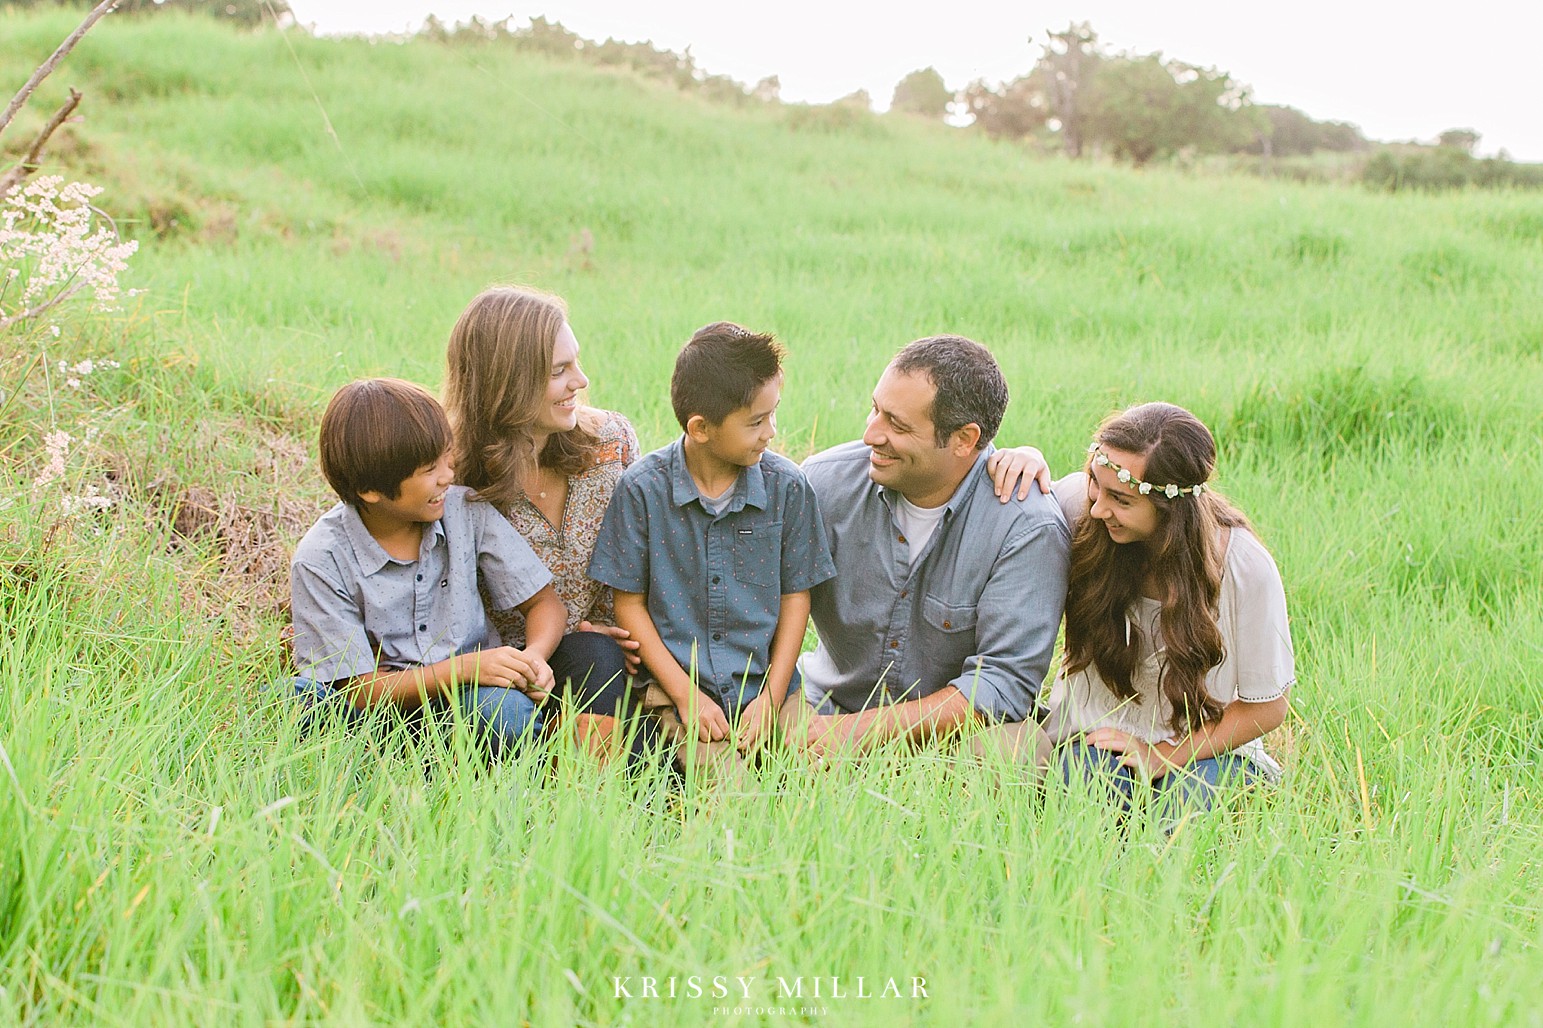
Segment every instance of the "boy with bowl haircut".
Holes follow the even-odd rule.
[[[835,574],[814,492],[795,463],[766,449],[776,433],[775,410],[781,397],[783,349],[771,335],[753,333],[735,324],[720,321],[698,330],[679,354],[671,381],[671,403],[684,434],[675,442],[640,459],[622,475],[608,507],[589,569],[592,578],[613,588],[617,623],[641,643],[641,659],[677,713],[685,734],[708,744],[722,744],[737,722],[735,746],[743,754],[767,740],[794,673],[810,610],[809,589]]]
[[[549,661],[563,636],[567,612],[551,587],[551,574],[501,513],[452,482],[450,426],[439,403],[419,386],[392,378],[355,381],[336,392],[320,422],[321,471],[342,501],[322,516],[300,541],[290,567],[296,693],[313,704],[340,698],[357,711],[390,705],[411,712],[423,705],[444,708],[460,683],[459,704],[495,754],[503,754],[538,726],[537,706],[555,687]],[[502,646],[487,617],[478,585],[496,609],[517,608],[527,617],[526,648]]]

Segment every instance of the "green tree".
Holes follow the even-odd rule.
[[[946,116],[948,106],[954,99],[954,92],[948,89],[941,74],[930,66],[908,73],[896,86],[891,103],[892,109],[940,120]]]
[[[1454,128],[1442,132],[1438,138],[1438,145],[1443,148],[1460,150],[1465,153],[1472,154],[1480,138],[1480,134],[1476,130],[1469,128]]]
[[[1038,105],[1047,110],[1047,117],[1055,120],[1054,127],[1061,137],[1065,153],[1072,157],[1081,157],[1085,139],[1089,107],[1087,101],[1104,57],[1097,44],[1097,35],[1088,22],[1070,23],[1064,31],[1048,33],[1048,40],[1030,77],[1028,88],[1040,93]]]
[[[1049,115],[1045,97],[1036,78],[1031,75],[1018,78],[995,89],[979,79],[967,86],[962,95],[962,102],[974,120],[974,125],[993,138],[1019,139],[1027,136],[1045,125]]]
[[[1187,147],[1206,152],[1225,152],[1241,146],[1258,132],[1259,120],[1248,104],[1248,91],[1226,73],[1162,59],[1160,54],[1103,59],[1087,108],[1087,132],[1117,155],[1139,166]]]

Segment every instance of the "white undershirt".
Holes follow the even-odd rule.
[[[896,518],[909,547],[909,562],[912,566],[924,551],[928,542],[940,523],[947,509],[946,505],[930,508],[924,508],[914,505],[903,497],[899,497],[896,509]]]
[[[729,485],[723,492],[716,496],[708,496],[699,489],[699,496],[704,507],[713,515],[720,514],[727,506],[731,498],[735,483],[731,481]]]

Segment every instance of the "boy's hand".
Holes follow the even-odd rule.
[[[545,699],[555,684],[551,670],[544,660],[512,647],[503,646],[461,654],[456,675],[461,681],[474,684],[519,689],[538,702]]]
[[[720,706],[713,700],[698,689],[691,701],[687,709],[676,709],[682,723],[689,732],[694,726],[699,742],[716,742],[727,738],[729,731],[728,722]]]
[[[516,683],[514,686],[538,703],[543,702],[556,689],[555,675],[546,661],[526,651],[517,651],[530,668],[532,674],[522,683]]]
[[[1000,502],[1005,503],[1012,497],[1015,484],[1017,488],[1017,497],[1021,502],[1029,496],[1032,483],[1037,483],[1041,492],[1048,495],[1051,491],[1051,483],[1048,465],[1041,451],[1031,445],[1007,449],[1000,449],[991,454],[987,462],[987,471],[994,483],[994,491]]]
[[[598,624],[585,620],[578,625],[578,631],[591,632],[609,636],[615,639],[622,648],[626,670],[629,675],[636,676],[641,666],[640,650],[641,644],[638,640],[633,639],[628,631],[618,626]]]
[[[747,755],[770,740],[772,727],[776,720],[776,711],[768,699],[768,694],[764,690],[743,708],[739,721],[736,745],[738,752]]]

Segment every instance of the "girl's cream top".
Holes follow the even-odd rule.
[[[1207,675],[1207,692],[1224,706],[1236,700],[1263,702],[1281,698],[1295,681],[1293,650],[1282,583],[1274,561],[1261,542],[1247,529],[1233,528],[1224,555],[1217,619],[1224,647],[1224,660]],[[1172,706],[1158,689],[1164,652],[1159,601],[1141,596],[1126,614],[1131,643],[1139,647],[1137,665],[1132,681],[1137,696],[1121,700],[1106,686],[1093,665],[1075,675],[1057,674],[1048,704],[1051,712],[1045,728],[1056,743],[1101,726],[1115,727],[1148,742],[1178,742],[1169,722]],[[1056,492],[1070,523],[1087,512],[1084,475],[1078,474],[1056,482]],[[1268,771],[1279,772],[1279,766],[1265,753],[1261,738],[1236,749]]]

